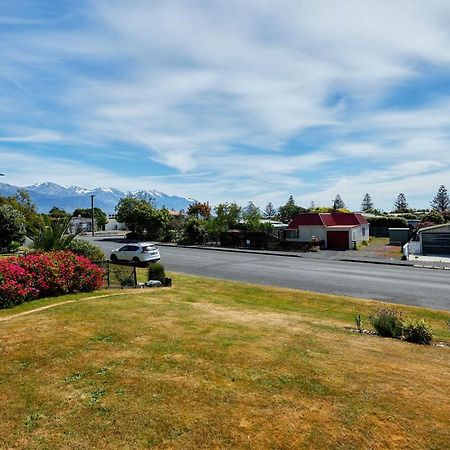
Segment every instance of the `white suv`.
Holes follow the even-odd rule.
[[[127,244],[117,249],[112,250],[110,258],[111,262],[116,262],[121,261],[132,262],[136,264],[147,263],[145,264],[157,262],[160,258],[160,254],[158,249],[155,244],[147,242],[140,242],[138,243],[133,243]]]

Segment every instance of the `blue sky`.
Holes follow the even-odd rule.
[[[125,190],[153,189],[212,202],[235,201],[245,205],[250,200],[263,207],[270,201],[279,206],[292,194],[298,203],[307,206],[311,203],[329,205],[338,192],[350,208],[358,209],[364,193],[369,192],[378,208],[390,209],[398,193],[404,192],[411,206],[427,207],[440,184],[450,184],[450,1],[314,0],[140,1],[43,1],[0,0],[0,171],[8,174],[2,181],[20,185],[46,181],[86,187],[114,187]]]

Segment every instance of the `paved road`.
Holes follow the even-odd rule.
[[[264,285],[280,286],[325,293],[339,294],[387,301],[395,303],[429,307],[435,309],[450,310],[450,271],[393,266],[325,260],[227,252],[208,250],[160,246],[161,261],[168,270],[211,277],[248,282]],[[96,239],[96,243],[102,247],[108,257],[111,249],[116,248],[121,244]]]

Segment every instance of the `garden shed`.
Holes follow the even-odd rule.
[[[432,226],[420,229],[419,232],[419,238],[422,255],[450,255],[450,222],[445,224]]]

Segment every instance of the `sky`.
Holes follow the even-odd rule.
[[[359,210],[364,193],[370,193],[376,207],[390,210],[399,192],[404,192],[411,207],[428,207],[440,184],[450,185],[450,0],[220,0],[106,0],[0,0],[0,171],[6,174],[2,181],[21,186],[47,181],[90,188],[113,187],[124,190],[152,189],[214,203],[236,201],[244,206],[249,200],[262,207],[269,201],[279,207],[292,194],[299,205],[330,205],[338,192],[348,207]]]

